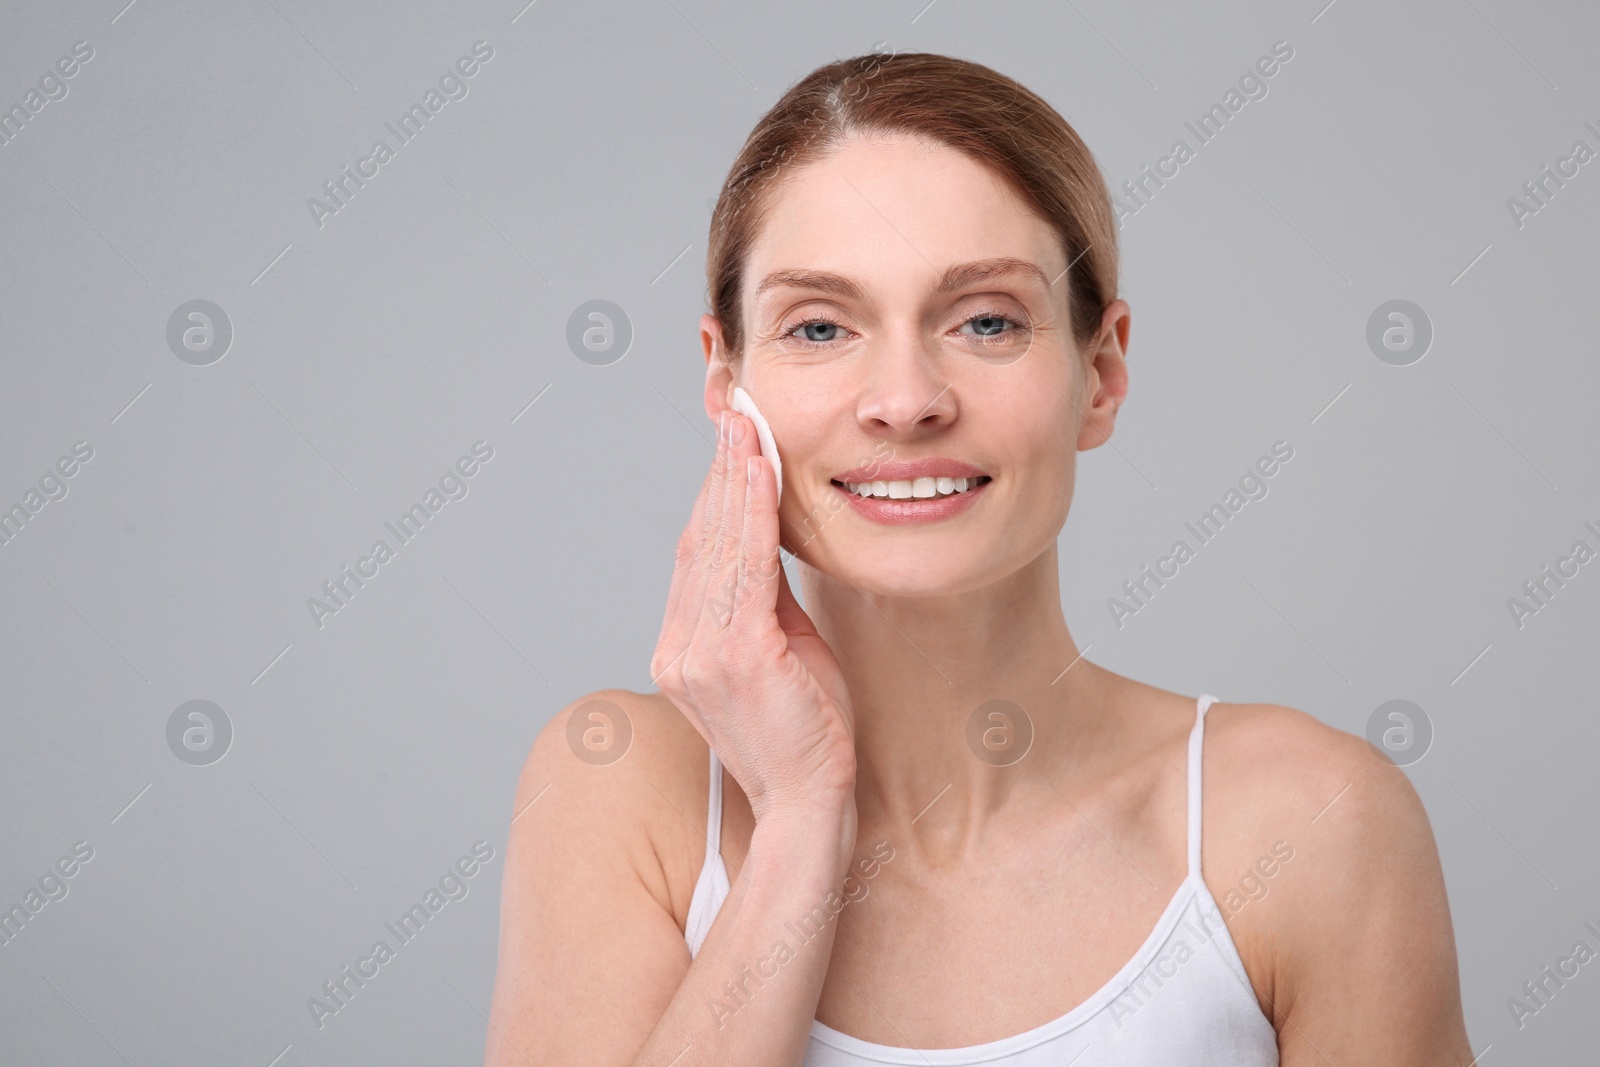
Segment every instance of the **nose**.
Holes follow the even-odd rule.
[[[857,406],[859,423],[870,435],[915,436],[946,428],[954,422],[958,409],[953,383],[940,376],[936,358],[924,349],[918,339],[886,337],[867,361],[869,379],[862,389]]]

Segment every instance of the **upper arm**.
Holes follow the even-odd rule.
[[[1287,746],[1283,765],[1296,779],[1285,830],[1296,840],[1292,876],[1270,917],[1274,959],[1273,1012],[1284,1067],[1356,1062],[1377,1065],[1467,1065],[1471,1059],[1463,1018],[1455,944],[1440,860],[1425,810],[1407,776],[1364,740],[1306,718],[1301,737]]]
[[[629,1065],[681,985],[690,960],[681,929],[666,902],[665,875],[647,827],[673,805],[650,771],[667,757],[671,741],[635,695],[608,689],[569,704],[546,725],[533,745],[518,782],[508,837],[502,894],[499,954],[487,1042],[486,1067],[521,1067],[527,1063]],[[567,742],[567,726],[574,709],[597,697],[623,705],[634,728],[628,753],[613,763],[581,760]]]

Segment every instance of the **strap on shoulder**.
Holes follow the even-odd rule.
[[[1201,877],[1202,767],[1204,717],[1211,704],[1217,701],[1217,697],[1207,694],[1201,694],[1197,702],[1196,720],[1190,734],[1188,752],[1187,789],[1187,832],[1188,872],[1190,877]]]
[[[707,849],[705,862],[708,866],[716,854],[720,852],[720,827],[722,812],[722,798],[723,786],[722,765],[714,750],[708,746],[709,755],[709,768],[708,813],[706,827]]]

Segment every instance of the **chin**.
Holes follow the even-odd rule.
[[[984,587],[1004,577],[992,565],[1001,561],[999,552],[968,543],[911,546],[895,539],[874,546],[858,543],[831,546],[824,553],[804,549],[795,556],[822,574],[851,586],[865,594],[908,598],[953,596]]]

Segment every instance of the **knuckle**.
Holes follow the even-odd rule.
[[[676,567],[681,567],[693,561],[697,555],[696,539],[686,530],[677,543],[674,562]]]
[[[718,630],[724,630],[732,623],[736,608],[736,600],[733,594],[730,592],[715,599],[710,606],[711,616]]]
[[[680,680],[685,692],[691,692],[703,689],[708,680],[714,674],[714,667],[706,663],[701,653],[692,652],[683,658],[677,669]]]
[[[763,580],[771,580],[776,578],[782,569],[781,554],[775,551],[762,559],[759,563],[758,577]]]

